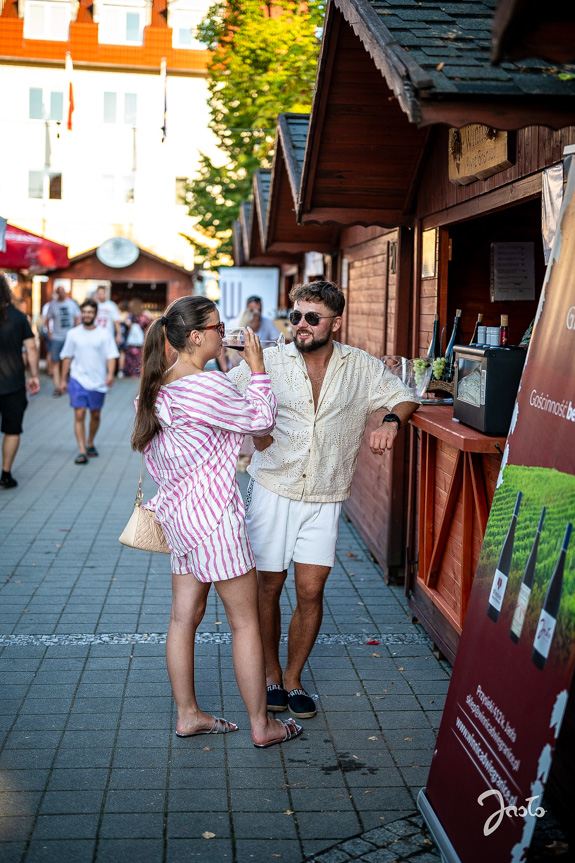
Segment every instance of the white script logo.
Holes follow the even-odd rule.
[[[524,817],[527,815],[540,818],[544,816],[546,811],[540,806],[533,810],[531,804],[538,799],[538,795],[526,799],[526,806],[505,806],[503,797],[500,791],[496,789],[491,789],[482,793],[477,799],[479,804],[483,806],[486,798],[492,795],[496,797],[500,808],[493,813],[486,819],[483,830],[484,835],[487,836],[494,832],[500,825],[503,819],[504,814],[509,816]]]
[[[568,311],[566,321],[566,326],[568,330],[575,330],[575,306],[571,306]]]

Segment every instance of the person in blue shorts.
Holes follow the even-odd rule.
[[[100,416],[106,393],[113,386],[114,380],[115,362],[119,355],[118,348],[114,339],[106,327],[96,327],[96,318],[98,311],[98,305],[93,299],[88,299],[80,306],[82,323],[69,331],[60,354],[63,381],[70,372],[68,387],[70,404],[74,411],[74,430],[78,446],[78,453],[74,463],[83,465],[88,463],[88,458],[99,455],[93,442],[100,424]],[[89,430],[86,440],[85,422],[87,409],[90,413]]]

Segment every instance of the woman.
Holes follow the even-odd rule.
[[[123,367],[124,375],[130,377],[135,377],[140,376],[144,338],[145,333],[152,320],[150,314],[144,309],[140,299],[136,298],[129,303],[129,314],[127,322],[127,331],[125,343],[125,362]]]
[[[263,435],[274,429],[276,404],[264,366],[262,348],[256,335],[247,330],[244,356],[252,371],[252,380],[244,397],[221,371],[204,372],[205,364],[220,353],[224,327],[215,304],[202,296],[178,298],[149,328],[144,347],[139,401],[132,443],[133,448],[145,454],[147,468],[160,489],[148,505],[162,526],[171,550],[173,599],[166,649],[168,671],[177,708],[176,734],[180,737],[237,731],[236,724],[208,715],[199,709],[194,690],[194,641],[196,630],[204,615],[210,584],[214,582],[228,619],[233,638],[233,659],[237,683],[251,722],[252,739],[256,747],[267,747],[299,735],[302,729],[294,720],[276,721],[267,715],[264,661],[259,626],[255,564],[245,529],[244,509],[235,477],[237,456],[245,434]],[[177,355],[176,363],[168,369],[165,338]]]

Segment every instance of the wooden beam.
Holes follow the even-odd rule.
[[[420,100],[421,112],[420,126],[434,125],[440,123],[457,128],[474,123],[484,124],[499,130],[511,131],[530,126],[547,126],[556,130],[572,125],[574,121],[573,97],[558,96],[541,98],[531,95],[522,99],[518,97],[492,97],[483,101],[477,98],[458,101],[454,100],[444,101]]]
[[[435,541],[425,580],[426,585],[430,588],[435,588],[440,570],[441,562],[451,525],[453,514],[463,479],[463,467],[464,453],[458,449],[445,504],[441,520],[440,528]]]
[[[358,209],[353,206],[353,194],[349,195],[349,207],[315,207],[301,217],[300,221],[301,225],[310,224],[320,224],[331,223],[345,225],[361,225],[365,227],[376,226],[391,229],[404,225],[409,224],[410,220],[406,218],[402,210],[396,209]]]

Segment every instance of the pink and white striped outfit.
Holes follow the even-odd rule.
[[[176,574],[192,573],[202,582],[224,580],[244,574],[255,565],[245,528],[244,507],[236,480],[237,457],[245,434],[265,435],[274,428],[277,407],[267,374],[254,374],[244,396],[223,373],[213,371],[187,376],[161,387],[156,402],[156,412],[162,428],[144,452],[147,469],[159,488],[157,494],[146,504],[162,527],[171,550],[172,571]]]

